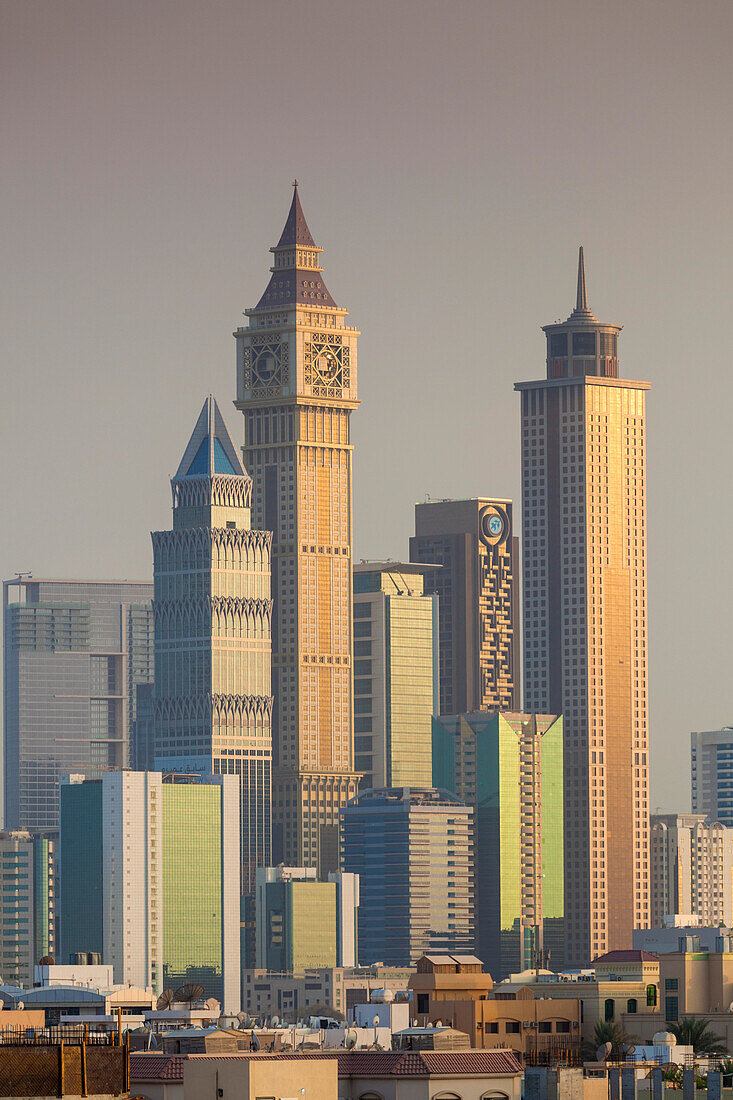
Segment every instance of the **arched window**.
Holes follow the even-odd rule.
[[[359,1100],[384,1100],[384,1098],[378,1093],[374,1091],[368,1091],[363,1093],[359,1095]]]
[[[444,1092],[433,1095],[432,1100],[462,1100],[462,1098],[457,1094],[453,1092]]]
[[[634,998],[629,998],[627,1002],[626,1010],[629,1014],[637,1012],[637,1000]]]
[[[646,988],[646,999],[647,1007],[656,1007],[657,1003],[657,989],[655,985],[649,984]]]
[[[481,1100],[509,1100],[508,1096],[506,1093],[498,1091],[494,1091],[492,1092],[488,1092],[482,1095]]]
[[[613,998],[609,998],[605,1000],[604,1013],[604,1017],[606,1021],[610,1021],[614,1018],[615,1008],[615,1004]]]

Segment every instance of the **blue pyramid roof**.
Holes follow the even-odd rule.
[[[213,396],[209,395],[204,404],[176,474],[175,478],[221,474],[246,477],[247,475],[236,451],[218,406]]]

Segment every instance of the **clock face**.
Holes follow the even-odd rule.
[[[349,347],[344,343],[341,333],[313,333],[305,343],[304,380],[314,396],[337,398],[349,387],[350,372]]]
[[[489,533],[495,537],[499,536],[503,529],[503,524],[501,519],[496,513],[490,516],[488,524]]]
[[[334,354],[329,351],[323,351],[317,358],[315,363],[317,374],[324,383],[328,384],[334,381],[339,371],[339,363]]]
[[[277,337],[262,334],[253,336],[249,344],[244,349],[244,386],[251,389],[264,396],[275,396],[288,381],[288,344]]]

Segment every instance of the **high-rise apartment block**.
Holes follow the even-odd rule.
[[[59,777],[72,771],[94,777],[109,768],[129,766],[129,739],[135,719],[137,685],[153,682],[153,647],[152,584],[122,581],[87,581],[49,580],[23,576],[4,583],[4,752],[5,826],[41,832],[58,828]]]
[[[271,862],[271,662],[270,533],[251,529],[250,512],[252,483],[241,464],[216,403],[210,396],[205,403],[173,481],[173,530],[153,532],[155,607],[155,680],[153,706],[154,760],[156,769],[236,775],[240,786],[242,892],[253,890],[255,869]]]
[[[357,330],[346,325],[347,310],[338,307],[323,282],[320,253],[305,222],[296,187],[286,223],[274,252],[271,278],[256,307],[245,311],[250,325],[237,329],[237,407],[244,414],[244,461],[254,481],[253,517],[256,526],[273,532],[272,560],[273,630],[273,862],[317,866],[321,878],[338,867],[338,811],[358,790],[352,755],[352,451],[349,416],[357,406]]]
[[[692,812],[704,815],[729,827],[733,827],[733,727],[725,727],[718,731],[696,732],[691,733],[691,768]]]
[[[56,946],[55,895],[55,857],[53,840],[22,830],[0,832],[0,903],[3,915],[0,930],[0,970],[5,984],[31,988],[34,980],[34,968],[43,958],[54,954]]]
[[[271,972],[295,973],[314,968],[356,966],[356,914],[359,896],[358,877],[344,872],[331,873],[327,882],[317,881],[316,868],[291,868],[280,866],[258,869],[256,879],[256,966]]]
[[[651,890],[650,920],[652,928],[663,928],[665,917],[688,917],[690,924],[698,924],[703,927],[730,926],[733,922],[733,830],[716,821],[711,822],[702,814],[670,814],[651,816],[650,850],[651,868],[650,884]]]
[[[415,505],[415,535],[410,541],[411,561],[442,566],[425,574],[425,592],[439,596],[439,713],[449,715],[487,709],[520,709],[519,576],[518,540],[512,533],[512,501],[492,498],[437,501]]]
[[[475,831],[476,952],[495,979],[538,965],[562,968],[564,956],[563,739],[562,717],[486,711],[463,715],[435,717],[433,725],[433,773],[435,786],[449,790],[474,808]]]
[[[217,998],[226,1012],[239,1011],[240,993],[239,789],[237,776],[163,775],[159,772],[115,771],[90,781],[74,775],[62,782],[60,803],[61,915],[62,960],[77,952],[99,952],[105,964],[113,965],[115,982],[156,990],[175,989],[189,982],[203,985],[206,996]]]
[[[429,788],[393,788],[363,792],[349,803],[341,812],[341,855],[343,870],[359,875],[360,901],[358,916],[360,964],[381,962],[391,966],[412,966],[425,952],[474,953],[474,811],[448,792]]]
[[[647,640],[645,458],[645,398],[649,383],[619,379],[617,342],[621,326],[599,323],[588,308],[581,248],[576,307],[566,322],[547,325],[547,379],[520,383],[522,435],[524,661],[525,711],[564,715],[567,965],[581,965],[609,950],[629,947],[634,927],[644,927],[649,920]]]
[[[358,564],[354,568],[354,693],[355,767],[361,773],[360,788],[432,785],[431,760],[431,723],[438,706],[437,683],[438,597],[424,593],[425,566],[387,562]]]

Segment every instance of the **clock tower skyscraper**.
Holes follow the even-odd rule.
[[[357,793],[358,775],[353,771],[352,702],[352,452],[349,415],[357,407],[356,350],[358,331],[346,324],[347,311],[337,306],[324,282],[320,260],[322,249],[314,243],[302,210],[296,183],[285,227],[274,248],[270,280],[256,307],[244,311],[250,324],[237,329],[237,407],[244,416],[244,462],[253,480],[253,524],[273,533],[272,560],[273,621],[272,625],[273,757],[273,862],[316,866],[322,875],[338,867],[339,808]]]
[[[617,345],[621,326],[599,322],[588,307],[582,247],[579,256],[576,306],[566,321],[544,326],[547,344],[547,378],[515,385],[521,393],[524,686],[526,711],[564,715],[565,895],[566,965],[583,966],[607,951],[629,947],[633,929],[649,927],[649,854],[645,454],[646,382],[620,378]]]

